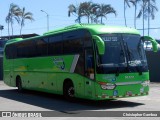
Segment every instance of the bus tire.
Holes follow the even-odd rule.
[[[17,89],[18,87],[18,92],[22,93],[23,91],[21,78],[19,77],[17,77],[16,83]]]
[[[64,87],[63,94],[66,100],[67,99],[69,101],[73,101],[75,96],[75,92],[73,83],[70,81],[68,81],[64,83]]]

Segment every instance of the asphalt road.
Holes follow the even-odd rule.
[[[160,111],[160,83],[151,83],[150,86],[150,92],[148,96],[129,98],[124,98],[116,100],[110,101],[102,101],[98,102],[86,100],[78,99],[73,102],[69,102],[64,99],[63,96],[50,94],[42,93],[43,92],[26,91],[23,93],[18,93],[16,88],[11,87],[7,86],[2,82],[4,81],[0,81],[0,111],[46,111],[44,112],[48,111],[52,112],[47,114],[49,114],[57,116],[57,117],[62,116],[61,120],[62,119],[69,119],[68,117],[76,116],[81,117],[81,116],[85,117],[86,116],[90,117],[94,116],[95,118],[93,119],[98,119],[102,112],[102,114],[103,114],[108,111],[127,111]],[[112,116],[112,119],[118,119],[118,117],[113,118]],[[128,118],[124,118],[122,119],[126,119]],[[112,113],[115,114],[117,113]]]

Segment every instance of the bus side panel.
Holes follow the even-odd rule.
[[[47,69],[45,57],[43,58],[24,58],[15,60],[15,79],[16,77],[16,76],[20,76],[21,80],[22,80],[22,84],[23,88],[28,89],[34,90],[38,90],[43,89],[44,84],[46,84],[47,78],[47,73],[46,69]]]
[[[14,69],[13,71],[14,67],[14,59],[5,59],[4,57],[3,67],[4,75],[3,79],[5,84],[7,84],[9,86],[16,87],[16,82],[14,78]]]
[[[3,64],[3,75],[4,73],[3,77],[4,83],[10,86],[11,86],[10,81],[10,75],[11,69],[10,68],[11,64],[11,60],[6,60],[4,57]]]

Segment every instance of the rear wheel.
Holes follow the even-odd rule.
[[[63,94],[64,92],[64,97],[68,100],[70,101],[74,99],[75,95],[75,92],[74,87],[72,82],[66,82],[64,85],[64,90]]]
[[[23,92],[22,83],[21,78],[19,76],[17,79],[17,84],[18,92]]]

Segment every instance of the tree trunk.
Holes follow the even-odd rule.
[[[13,37],[13,23],[11,23],[12,35]]]
[[[144,35],[144,0],[143,1],[143,37]]]
[[[20,26],[21,24],[20,29],[20,35],[21,35],[24,22],[24,19],[22,18],[21,22]]]
[[[79,23],[81,23],[81,17],[77,18],[79,19]]]
[[[10,28],[9,30],[10,26],[9,28],[10,25],[8,20],[8,36],[10,40]]]
[[[125,8],[126,4],[125,6],[125,0],[124,1],[124,15],[125,25],[127,28],[126,17],[126,12]]]
[[[22,26],[21,24],[20,31],[20,36],[22,31]]]
[[[134,22],[134,26],[136,29],[136,21],[137,9],[137,1],[135,5],[135,9]]]
[[[148,2],[148,37],[150,34],[150,0]]]
[[[101,16],[101,18],[101,25],[103,21],[102,18]]]
[[[90,23],[89,19],[89,15],[88,18],[88,25]]]

